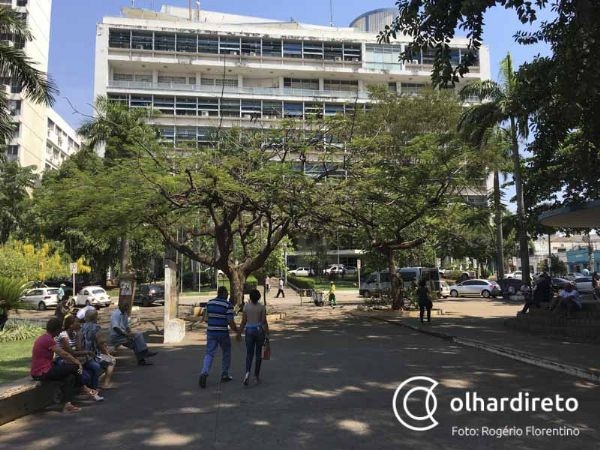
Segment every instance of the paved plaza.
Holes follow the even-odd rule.
[[[177,345],[162,346],[160,334],[150,329],[148,335],[152,347],[160,352],[151,367],[137,367],[127,351],[120,351],[113,389],[105,391],[106,400],[100,404],[84,403],[81,413],[67,415],[51,410],[25,417],[0,427],[0,449],[39,448],[134,449],[146,448],[309,449],[494,449],[499,448],[539,449],[549,447],[565,449],[599,448],[598,415],[600,404],[600,386],[567,375],[536,367],[477,349],[466,347],[398,325],[354,314],[357,301],[356,295],[340,293],[340,306],[318,308],[308,303],[301,306],[297,295],[289,293],[285,300],[272,300],[276,310],[286,313],[286,319],[272,324],[272,360],[263,363],[263,384],[244,387],[241,383],[245,350],[242,343],[233,343],[232,383],[218,383],[220,360],[216,360],[205,391],[198,388],[198,375],[204,351],[204,330],[202,326],[188,333],[184,342]],[[426,432],[411,431],[399,423],[393,412],[392,399],[399,384],[412,376],[427,376],[440,383],[435,389],[438,406],[434,416],[440,425]],[[576,412],[453,412],[449,406],[454,397],[464,397],[466,391],[475,392],[482,397],[512,397],[522,391],[541,397],[560,395],[578,399],[579,406]],[[527,436],[527,429],[563,429],[567,427],[577,429],[579,436],[561,437]],[[461,316],[461,307],[473,312],[474,305],[439,302],[438,306]],[[494,437],[486,435],[504,429],[523,430],[523,436]],[[449,315],[435,317],[430,327],[448,327]],[[499,305],[494,314],[511,314],[519,305]],[[460,436],[461,431],[477,430],[478,436]]]

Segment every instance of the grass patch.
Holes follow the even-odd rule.
[[[35,338],[11,342],[0,343],[0,383],[3,383],[28,376],[30,371],[31,353]]]

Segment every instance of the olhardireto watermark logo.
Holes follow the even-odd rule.
[[[438,423],[433,416],[437,409],[437,399],[433,390],[438,384],[438,382],[428,377],[422,376],[416,376],[408,379],[399,385],[394,394],[393,401],[393,408],[395,415],[399,422],[407,428],[416,431],[426,431],[436,427]],[[421,415],[418,415],[410,408],[414,405],[409,405],[409,402],[424,402],[420,404]],[[399,396],[401,399],[401,408],[398,407]],[[422,391],[425,395],[419,395]]]
[[[471,413],[542,412],[572,413],[578,410],[579,406],[578,399],[571,397],[566,398],[558,394],[546,397],[533,396],[528,392],[519,392],[511,397],[484,397],[473,391],[465,391],[463,395],[453,397],[448,405],[450,411],[454,413],[472,412]],[[439,423],[434,416],[438,407],[438,400],[433,390],[440,384],[435,380],[425,376],[414,376],[401,383],[395,391],[393,398],[393,411],[398,421],[405,427],[414,431],[427,431],[436,427]],[[463,427],[451,426],[452,435],[463,437],[490,437],[501,438],[511,436],[579,436],[579,429],[563,426],[552,428],[542,428],[532,425],[496,427],[485,426],[471,427]]]

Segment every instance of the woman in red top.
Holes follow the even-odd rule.
[[[71,403],[76,393],[82,371],[82,366],[79,360],[64,350],[56,343],[55,338],[61,331],[62,327],[61,321],[57,318],[52,318],[48,320],[46,327],[46,333],[35,340],[32,351],[31,374],[33,379],[41,381],[62,381],[61,386],[64,402],[63,412],[75,412],[81,409]],[[64,359],[64,363],[59,365],[53,363],[54,352]]]

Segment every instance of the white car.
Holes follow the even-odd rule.
[[[91,305],[97,307],[106,307],[111,305],[111,299],[103,288],[99,286],[87,286],[82,288],[76,297],[76,305],[78,306]]]
[[[440,296],[444,298],[446,298],[450,296],[450,288],[449,284],[445,281],[440,281]]]
[[[299,277],[306,277],[310,276],[310,268],[304,267],[300,267],[293,270],[288,271],[288,275],[291,275]]]
[[[335,274],[342,275],[345,273],[345,268],[344,264],[332,264],[327,268],[323,270],[323,275],[331,275]]]
[[[501,290],[500,286],[495,281],[491,281],[480,279],[469,279],[457,284],[450,286],[450,297],[457,297],[471,295],[480,296],[488,299],[491,296],[495,296],[500,294]]]
[[[28,290],[25,295],[21,297],[21,301],[29,305],[35,306],[39,310],[45,310],[49,307],[55,307],[58,303],[58,288],[49,288],[37,288]]]
[[[518,279],[522,279],[522,271],[517,271],[513,272],[505,274],[505,278],[511,278]]]
[[[593,293],[592,278],[590,277],[578,277],[573,280],[573,282],[578,292],[583,293]]]

